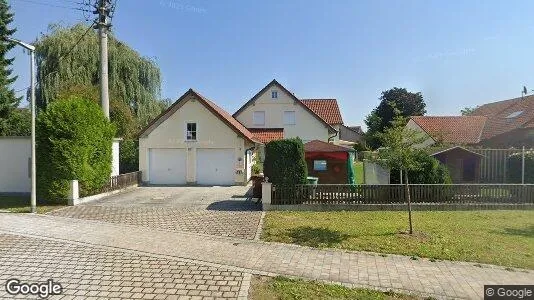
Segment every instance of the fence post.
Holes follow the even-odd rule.
[[[270,204],[271,206],[272,188],[272,183],[268,182],[262,182],[262,202],[263,210],[269,210]]]
[[[526,183],[524,182],[525,178],[525,146],[523,146],[522,149],[522,184]]]
[[[76,204],[76,203],[79,198],[79,187],[78,180],[71,180],[69,183],[69,184],[68,205],[72,206]]]

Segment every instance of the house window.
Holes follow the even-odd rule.
[[[314,165],[314,171],[326,171],[327,169],[327,161],[325,160],[315,160],[313,161]]]
[[[186,126],[186,140],[189,141],[196,141],[197,139],[197,124],[195,123],[187,123]]]
[[[274,91],[271,91],[272,97],[273,99],[277,99],[278,98],[278,94],[276,90],[272,90]]]
[[[295,115],[295,111],[284,111],[283,119],[284,123],[284,125],[294,125],[296,124]]]
[[[265,111],[256,111],[254,112],[253,113],[253,125],[265,125]]]

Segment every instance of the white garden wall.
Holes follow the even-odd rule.
[[[30,193],[31,189],[30,167],[31,149],[31,141],[30,137],[0,137],[0,193]]]

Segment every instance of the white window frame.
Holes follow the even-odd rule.
[[[186,143],[187,142],[194,142],[198,141],[198,133],[199,129],[198,122],[194,121],[186,121],[185,123],[185,127],[184,134]],[[188,124],[195,124],[195,139],[189,139],[188,134]]]
[[[253,125],[258,126],[263,126],[265,125],[265,121],[266,113],[265,111],[254,111],[253,114]],[[262,123],[258,122],[256,115],[262,113],[263,115],[263,121]]]
[[[286,125],[296,125],[296,112],[294,111],[284,111],[283,114],[283,124]],[[287,117],[291,115],[291,114],[289,113],[292,113],[292,120]]]
[[[271,98],[274,99],[278,99],[278,90],[271,90]]]

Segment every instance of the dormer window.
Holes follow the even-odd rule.
[[[271,91],[272,99],[277,99],[278,97],[278,92],[276,90],[272,90],[274,91]]]

